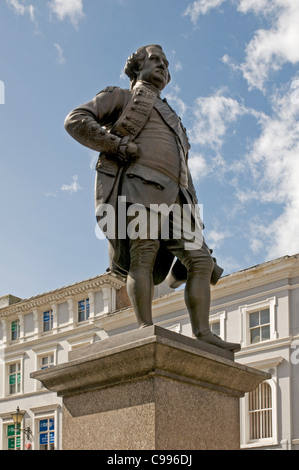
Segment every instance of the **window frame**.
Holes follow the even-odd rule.
[[[54,318],[53,313],[53,309],[49,309],[49,310],[44,311],[42,315],[42,332],[44,333],[48,333],[52,331],[53,329],[54,320],[52,319]],[[49,316],[49,321],[46,321],[45,322],[44,317],[47,313]],[[45,325],[49,325],[49,328],[47,329],[45,329]]]
[[[242,333],[241,344],[242,348],[247,347],[255,348],[259,348],[271,341],[277,339],[278,335],[277,331],[276,318],[276,297],[272,297],[265,300],[248,305],[244,305],[239,308],[240,313],[241,317],[242,327]],[[269,308],[270,324],[270,335],[269,339],[263,340],[255,343],[251,343],[250,334],[250,325],[249,321],[250,317],[250,314]]]
[[[268,373],[271,373],[272,377],[265,381],[271,386],[272,398],[272,438],[262,439],[254,441],[249,441],[249,412],[248,414],[249,406],[248,400],[250,395],[247,392],[240,400],[240,449],[246,449],[273,446],[277,446],[279,442],[278,439],[278,368],[285,359],[281,356],[270,357],[272,358],[266,358],[252,362],[242,361],[242,364]]]
[[[54,351],[51,351],[51,352],[43,354],[42,353],[39,357],[39,369],[42,370],[50,368],[55,366],[55,355]],[[43,366],[42,361],[45,358],[50,358],[50,362],[45,366]]]
[[[16,360],[16,361],[8,363],[7,366],[7,396],[11,397],[22,394],[22,365],[21,360]],[[9,382],[11,382],[11,378],[14,374],[16,377],[16,381],[14,384]],[[11,387],[12,385],[16,385],[16,390],[15,392],[11,392]],[[10,372],[10,368],[13,366],[16,366],[16,371],[14,372]],[[18,374],[19,376],[19,382],[18,379]]]
[[[270,439],[272,442],[273,436],[273,404],[272,389],[270,385],[267,381],[262,381],[256,389],[248,393],[248,407],[249,429],[249,443],[264,441]],[[267,395],[269,390],[269,397]],[[252,436],[256,434],[256,437]]]
[[[6,450],[22,450],[22,438],[21,425],[18,426],[18,429],[16,433],[16,427],[14,423],[7,423],[5,426],[5,442]],[[9,440],[13,440],[12,439],[14,440],[14,444],[13,448],[10,448],[9,444]],[[10,435],[9,434],[9,428],[14,429],[14,433]]]
[[[49,416],[41,417],[37,418],[36,424],[37,432],[37,449],[40,450],[55,450],[56,438],[56,427],[55,416],[53,415],[54,416]],[[43,420],[48,422],[46,431],[41,431],[40,428],[40,424]],[[47,443],[45,444],[41,444],[41,435],[47,435]],[[40,447],[41,445],[45,445],[49,446],[50,445],[53,444],[53,448],[47,449],[41,449]],[[49,429],[49,422],[53,420],[53,428]],[[49,442],[51,433],[53,433],[53,441]]]
[[[82,323],[88,321],[90,316],[90,301],[89,297],[87,297],[85,298],[77,301],[77,319],[78,323]],[[84,304],[84,308],[82,309],[80,308],[80,304]],[[84,318],[80,319],[80,316],[82,313],[83,311],[83,317]]]
[[[267,306],[263,308],[254,312],[248,313],[249,319],[249,338],[250,344],[254,344],[261,343],[270,339],[270,333],[271,335],[270,329],[271,325],[270,310]],[[258,322],[255,326],[251,326],[251,320],[252,316],[258,314]],[[269,337],[267,337],[263,339],[263,329],[269,326]],[[258,341],[254,341],[252,338],[252,334],[254,330],[258,330],[259,335],[255,337],[260,339]],[[268,314],[267,322],[262,322],[262,312],[266,312],[267,310]]]
[[[13,342],[18,341],[20,338],[20,321],[19,319],[15,319],[10,322],[10,341]],[[16,324],[16,336],[14,339],[13,334],[13,324]]]
[[[277,432],[278,434],[277,417],[277,385],[275,377],[264,382],[269,385],[271,390],[272,406],[272,418],[271,422],[272,428],[272,437],[263,438],[255,439],[250,439],[250,428],[249,405],[249,393],[246,393],[244,397],[240,400],[241,432],[241,441],[240,445],[241,449],[274,446],[278,445],[278,439]]]
[[[38,450],[40,445],[39,434],[39,424],[40,420],[50,419],[54,419],[54,450],[60,450],[62,447],[62,436],[61,432],[62,408],[59,403],[53,404],[42,405],[35,407],[31,407],[30,409],[33,415],[32,419],[33,419],[32,425],[33,427],[33,450]]]
[[[225,322],[226,318],[226,311],[222,311],[212,314],[210,314],[209,318],[209,322],[210,328],[213,323],[219,323],[220,329],[220,331],[218,335],[222,340],[226,340]]]

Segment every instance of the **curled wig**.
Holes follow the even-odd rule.
[[[130,56],[127,61],[124,70],[125,74],[130,78],[130,85],[131,89],[133,88],[138,78],[139,71],[142,70],[140,66],[142,62],[146,56],[146,49],[149,47],[155,47],[161,50],[162,52],[162,48],[160,45],[154,44],[150,44],[152,45],[148,45],[140,47],[137,51]],[[171,78],[169,73],[169,78],[168,82],[169,82]]]

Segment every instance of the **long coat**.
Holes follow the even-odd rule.
[[[96,207],[105,203],[109,203],[117,210],[117,202],[122,182],[130,176],[132,183],[130,197],[130,202],[137,202],[146,206],[148,202],[152,204],[173,204],[177,196],[179,187],[177,183],[167,176],[154,169],[143,166],[138,160],[123,164],[117,157],[122,139],[126,137],[133,141],[150,115],[150,105],[161,111],[161,105],[166,112],[164,117],[179,141],[181,150],[186,165],[188,186],[182,189],[193,204],[197,202],[195,191],[187,163],[189,144],[185,131],[177,115],[164,101],[163,105],[160,99],[152,96],[152,90],[139,84],[132,90],[123,89],[116,87],[108,87],[97,95],[94,99],[78,107],[68,115],[65,121],[65,128],[72,137],[85,146],[100,153],[96,168],[95,203]],[[110,269],[124,276],[128,273],[130,263],[127,239],[120,240],[116,239],[109,239],[110,263]],[[161,243],[154,269],[154,283],[159,284],[166,278],[174,259],[173,255]],[[185,269],[178,260],[175,267],[176,275],[183,279],[186,275]]]

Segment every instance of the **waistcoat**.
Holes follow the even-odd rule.
[[[173,131],[177,146],[176,155],[179,155],[177,160],[175,155],[173,163],[174,167],[173,171],[169,171],[168,165],[164,165],[163,171],[171,177],[179,177],[179,181],[180,185],[186,188],[188,187],[188,175],[186,159],[187,154],[190,147],[186,133],[181,123],[180,119],[176,114],[169,106],[165,100],[162,101],[156,94],[158,93],[142,82],[137,82],[133,90],[131,99],[122,113],[120,117],[111,129],[111,133],[115,134],[121,137],[128,136],[133,141],[137,138],[148,122],[153,111],[153,107],[157,111],[166,125]],[[152,159],[157,158],[161,166],[161,155],[156,156],[152,155]],[[139,164],[149,165],[150,161],[145,160]],[[175,168],[177,164],[179,160],[179,168]],[[151,161],[153,167],[155,162]]]

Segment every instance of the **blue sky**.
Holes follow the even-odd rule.
[[[172,80],[163,93],[182,118],[191,140],[190,163],[199,199],[204,209],[205,237],[227,274],[282,256],[299,253],[299,70],[299,2],[292,0],[153,0],[149,2],[142,0],[0,0],[0,115],[1,129],[0,152],[0,208],[1,212],[0,243],[0,295],[11,294],[26,298],[104,273],[108,265],[107,242],[96,238],[93,198],[96,153],[79,145],[64,131],[63,122],[69,111],[88,100],[109,84],[128,88],[129,82],[122,71],[128,56],[143,44],[160,43],[169,59]]]

